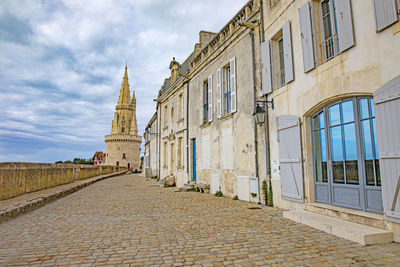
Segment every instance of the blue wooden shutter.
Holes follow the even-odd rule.
[[[277,118],[278,141],[279,145],[279,157],[281,173],[280,175],[281,183],[281,195],[283,199],[285,199],[303,202],[303,181],[302,158],[301,149],[300,126],[299,118],[297,116],[287,115],[282,115]]]
[[[400,110],[400,76],[398,76],[386,84],[384,86],[374,93],[375,115],[378,146],[380,167],[382,190],[382,198],[385,217],[389,220],[396,222],[400,222],[400,136],[400,122],[399,118]]]
[[[222,100],[221,102],[222,94],[222,71],[220,67],[217,71],[217,118],[221,118],[222,110]]]
[[[290,21],[287,21],[284,25],[282,29],[283,40],[284,52],[285,75],[285,83],[288,83],[294,80],[293,59],[292,55],[292,51],[291,32]]]
[[[260,48],[260,52],[262,68],[262,92],[263,94],[267,94],[272,92],[272,82],[271,67],[270,46],[270,40],[261,43]]]
[[[208,78],[208,122],[211,122],[213,119],[213,85],[212,76],[211,74]]]
[[[339,47],[341,53],[346,50],[355,45],[353,29],[352,16],[351,5],[350,0],[336,0],[335,3],[336,12],[335,13],[337,25],[337,31],[339,42]]]
[[[300,24],[301,37],[302,45],[303,58],[304,72],[308,72],[315,68],[314,46],[313,39],[313,27],[311,17],[310,3],[308,2],[302,6],[299,10]]]
[[[231,113],[236,112],[237,108],[237,102],[236,78],[236,65],[235,58],[234,58],[230,60],[230,77],[227,78],[230,78],[231,88]]]
[[[374,0],[375,17],[376,23],[376,27],[377,31],[380,31],[398,21],[398,17],[395,0]]]

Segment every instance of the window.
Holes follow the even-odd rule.
[[[178,166],[183,166],[182,153],[182,137],[179,137],[178,140]]]
[[[224,66],[224,67],[217,70],[217,117],[219,118],[223,115],[227,115],[236,111],[236,63],[235,58],[230,60],[229,64]],[[209,92],[209,103],[211,103],[212,97],[212,88]],[[211,83],[209,81],[209,90]],[[211,112],[212,110],[210,107],[209,109]],[[212,114],[212,112],[209,113]]]
[[[208,80],[207,80],[203,82],[203,123],[209,122],[208,121],[208,116],[209,110],[208,101],[209,103],[208,96]]]
[[[339,52],[338,45],[338,40],[336,32],[337,32],[337,26],[335,16],[335,2],[332,0],[325,0],[321,2],[321,10],[322,32],[322,40],[321,44],[324,61],[326,61],[332,58]]]
[[[292,55],[291,32],[290,23],[288,20],[283,26],[271,39],[266,41],[261,44],[260,49],[262,65],[262,86],[263,94],[271,93],[273,88],[277,89],[294,80],[293,61]]]
[[[230,78],[231,72],[229,64],[228,66],[224,67],[223,70],[223,113],[225,114],[229,114],[231,111],[231,83]]]
[[[171,114],[170,116],[171,118],[171,122],[173,122],[174,118],[174,109],[172,106],[171,110]]]
[[[164,107],[164,127],[168,126],[167,125],[168,111],[168,107],[166,104]]]
[[[351,6],[350,0],[321,0],[315,4],[305,3],[299,10],[301,35],[303,56],[304,72],[308,72],[313,69],[318,65],[331,59],[355,45],[353,29]],[[314,13],[319,15],[314,17]]]
[[[182,94],[179,94],[178,99],[178,117],[179,119],[183,119],[184,117],[184,107],[183,98]]]
[[[167,142],[164,142],[164,168],[166,168],[168,164],[168,155],[167,151],[168,153],[167,149],[168,148],[167,146]]]
[[[125,159],[126,159],[126,153],[123,153],[123,154],[122,158]]]
[[[336,184],[347,184],[358,185],[365,182],[366,185],[373,186],[380,186],[379,158],[377,146],[375,123],[375,118],[372,98],[357,98],[353,99],[345,100],[325,108],[312,118],[313,136],[313,147],[315,174],[316,182],[320,182],[327,183],[330,178]],[[366,173],[364,179],[360,179],[360,174]],[[357,146],[361,143],[362,150]]]

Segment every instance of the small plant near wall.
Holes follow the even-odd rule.
[[[268,205],[268,189],[267,182],[264,180],[262,183],[262,187],[265,199],[265,205]]]
[[[219,197],[223,197],[223,195],[222,191],[217,191],[215,194],[215,196]]]
[[[233,198],[233,200],[239,200],[238,196],[236,194]]]
[[[271,207],[273,207],[273,194],[271,180],[269,180],[268,188],[268,192],[267,205]]]
[[[255,193],[251,193],[251,195],[253,198],[257,197],[257,194]]]

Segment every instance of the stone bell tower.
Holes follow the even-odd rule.
[[[125,166],[131,168],[134,170],[140,170],[140,146],[142,141],[142,137],[138,135],[136,115],[136,100],[134,91],[131,99],[128,78],[127,66],[125,66],[125,72],[122,83],[118,102],[112,123],[111,135],[105,135],[106,149],[106,165]]]

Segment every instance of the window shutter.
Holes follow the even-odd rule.
[[[284,25],[282,31],[283,38],[284,54],[285,74],[285,83],[288,83],[294,80],[293,61],[292,53],[291,32],[290,25],[290,21],[287,21]]]
[[[222,91],[221,81],[222,79],[221,75],[222,73],[221,68],[217,70],[217,118],[221,118],[222,107],[222,103],[221,99]]]
[[[308,2],[302,6],[299,10],[300,24],[301,37],[302,45],[303,58],[304,72],[306,73],[315,68],[314,48],[313,39],[313,27],[312,27],[310,3]]]
[[[231,91],[231,113],[236,112],[237,108],[236,93],[236,65],[235,58],[234,58],[230,60],[230,69],[231,77],[230,75]]]
[[[260,51],[262,67],[262,92],[263,94],[267,94],[272,92],[272,86],[271,67],[270,46],[270,41],[268,40],[266,41],[261,43],[260,47]]]
[[[280,177],[281,187],[281,194],[282,198],[296,201],[303,202],[303,182],[302,159],[301,149],[300,126],[299,118],[297,116],[287,115],[283,115],[278,117],[277,118],[277,125],[279,148],[279,157],[281,173]]]
[[[395,0],[374,0],[376,27],[377,31],[381,31],[387,27],[398,21],[398,17]]]
[[[374,102],[376,121],[377,143],[378,141],[380,171],[382,187],[382,196],[385,218],[391,221],[400,222],[400,144],[399,140],[400,124],[399,116],[400,110],[400,100],[399,96],[400,88],[400,75],[384,85],[374,93]]]
[[[212,106],[213,101],[212,96],[213,96],[212,92],[213,87],[212,80],[212,76],[211,74],[208,78],[208,122],[211,122],[213,119],[213,104]]]
[[[352,14],[350,0],[335,0],[336,10],[335,14],[336,18],[339,43],[340,53],[346,50],[355,45],[352,18]]]

